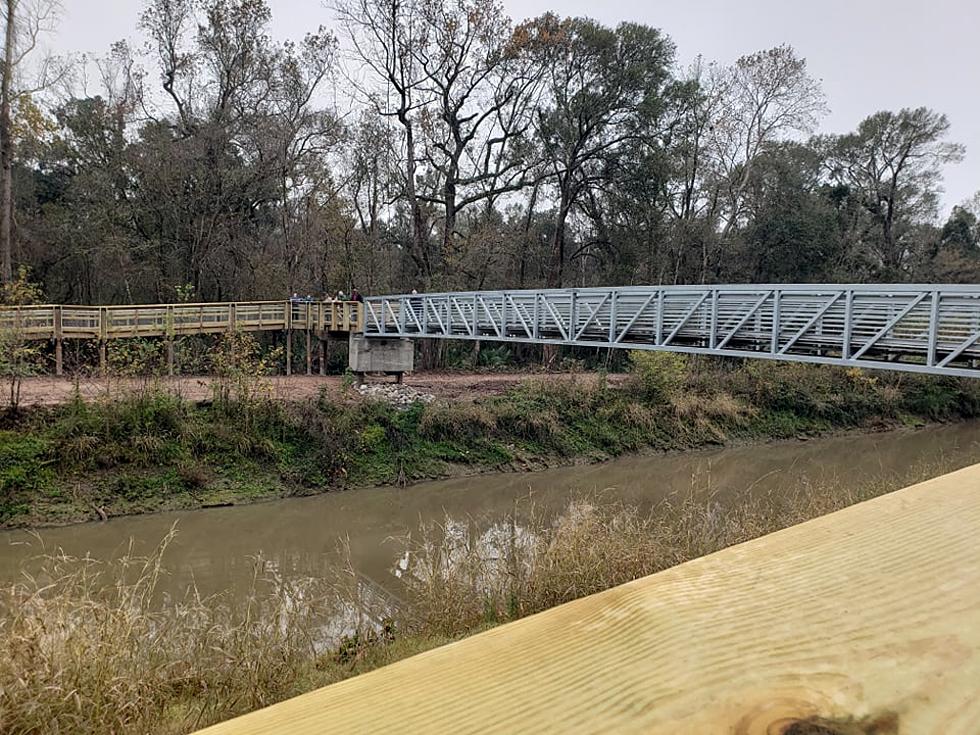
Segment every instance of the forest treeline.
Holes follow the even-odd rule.
[[[828,102],[804,59],[786,44],[747,55],[728,67],[702,60],[683,66],[664,31],[631,22],[609,28],[593,20],[547,14],[515,24],[496,0],[342,0],[310,11],[310,25],[327,24],[292,42],[270,35],[271,9],[267,0],[148,0],[134,36],[75,68],[36,58],[36,40],[52,23],[53,2],[5,0],[6,39],[1,117],[4,203],[0,231],[5,279],[26,265],[50,301],[89,303],[271,298],[294,292],[321,294],[356,286],[366,293],[418,290],[695,282],[980,281],[980,195],[939,220],[942,167],[963,158],[943,113],[917,106],[871,113],[848,135],[815,135]]]

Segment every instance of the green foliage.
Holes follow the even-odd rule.
[[[0,433],[0,515],[4,524],[28,523],[54,514],[87,515],[100,506],[112,513],[198,505],[216,497],[222,502],[369,484],[392,484],[445,475],[458,466],[488,469],[581,458],[597,460],[647,448],[678,449],[721,443],[734,438],[781,438],[884,423],[899,424],[980,416],[980,386],[968,381],[882,374],[786,363],[750,362],[739,368],[713,360],[691,361],[672,355],[645,352],[633,355],[634,371],[624,385],[610,385],[605,375],[529,380],[503,394],[472,401],[417,403],[403,411],[381,401],[338,399],[323,391],[315,402],[283,403],[237,382],[212,405],[195,406],[153,384],[121,400],[88,402],[79,397],[65,405],[31,411]],[[241,363],[234,363],[228,374],[240,377]]]
[[[19,411],[22,379],[40,373],[42,360],[41,348],[37,342],[25,339],[18,328],[0,328],[0,376],[6,384],[7,400],[7,409],[11,414]]]
[[[667,404],[683,384],[689,371],[687,356],[678,353],[634,350],[630,354],[630,361],[632,366],[633,384],[647,402]]]
[[[217,379],[212,382],[215,407],[230,417],[243,421],[248,429],[267,412],[270,405],[270,387],[262,378],[272,373],[281,353],[279,349],[264,353],[254,335],[241,332],[233,332],[221,335],[211,354],[211,368]]]
[[[0,305],[10,305],[19,306],[38,304],[43,301],[43,290],[40,284],[31,280],[31,272],[28,266],[20,265],[13,279],[9,282],[0,284]]]
[[[0,431],[0,498],[8,498],[17,494],[31,494],[39,492],[46,492],[54,479],[47,459],[49,447],[44,439],[33,436],[26,436],[10,431]],[[6,521],[15,510],[0,502],[0,521]]]
[[[114,339],[111,349],[107,351],[109,372],[113,375],[124,377],[150,377],[162,375],[165,369],[164,343],[159,340],[154,340],[142,338]]]
[[[20,392],[23,379],[39,372],[41,368],[42,356],[40,345],[35,341],[26,339],[18,322],[19,318],[15,313],[12,323],[0,323],[0,377],[7,385],[7,411],[16,414],[20,405]],[[0,284],[0,306],[25,306],[39,303],[42,297],[42,291],[39,285],[30,280],[30,270],[25,266],[21,266],[18,270],[15,278],[9,282]]]
[[[958,381],[951,379],[933,379],[915,376],[906,379],[906,386],[901,403],[901,408],[913,415],[934,421],[948,420],[958,416],[974,417],[980,414],[977,391],[961,390]]]
[[[439,441],[488,439],[497,428],[497,418],[485,407],[477,404],[463,403],[436,403],[425,410],[419,422],[419,434],[424,438]]]

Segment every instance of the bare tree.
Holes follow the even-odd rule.
[[[47,88],[66,72],[49,57],[42,59],[31,82],[26,81],[25,67],[27,59],[38,50],[42,36],[55,29],[61,10],[60,0],[4,0],[0,10],[4,24],[4,53],[0,83],[0,282],[9,283],[12,279],[12,225],[13,215],[12,172],[14,153],[12,110],[17,101]]]
[[[785,45],[741,57],[732,68],[722,70],[709,83],[719,91],[721,102],[719,113],[712,126],[715,152],[723,177],[727,203],[722,231],[723,239],[736,226],[743,212],[745,190],[751,178],[755,159],[765,146],[789,135],[812,132],[826,109],[825,99],[820,82],[809,75],[805,59],[797,57],[792,47]]]
[[[522,144],[533,123],[532,111],[537,101],[544,72],[524,34],[513,32],[500,4],[495,0],[422,0],[420,19],[427,25],[423,36],[429,43],[412,48],[423,75],[420,87],[430,101],[423,116],[424,148],[423,159],[434,180],[430,191],[423,199],[443,209],[443,240],[438,263],[443,269],[456,254],[457,220],[466,207],[524,188],[537,157],[528,155]]]
[[[375,113],[385,118],[396,119],[404,131],[402,185],[411,220],[410,256],[426,279],[431,279],[435,269],[429,243],[429,227],[424,216],[417,188],[418,163],[418,112],[425,103],[418,99],[424,74],[416,61],[416,48],[425,45],[424,25],[419,22],[418,0],[339,0],[334,7],[349,44],[352,57],[358,68],[349,70],[348,78],[354,88]]]

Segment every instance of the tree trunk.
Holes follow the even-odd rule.
[[[563,276],[565,257],[565,232],[567,219],[571,208],[572,195],[567,186],[562,188],[560,205],[553,238],[552,255],[552,261],[548,276],[548,288],[561,288],[563,284]]]
[[[457,217],[456,200],[456,166],[451,166],[450,171],[447,175],[444,187],[444,197],[445,218],[442,249],[439,260],[439,272],[445,272],[450,258],[452,257],[455,229]]]
[[[426,280],[430,279],[432,274],[421,209],[417,197],[415,179],[416,165],[414,131],[412,123],[404,115],[400,115],[400,120],[405,128],[406,134],[406,193],[412,217],[412,227],[413,247],[422,263]]]
[[[11,115],[11,94],[13,69],[10,62],[13,57],[15,40],[15,15],[17,0],[6,0],[6,26],[2,80],[0,84],[0,282],[10,283],[13,277],[12,258],[12,169],[13,149]]]

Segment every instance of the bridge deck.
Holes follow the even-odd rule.
[[[401,295],[366,299],[364,329],[366,335],[490,340],[673,351],[797,361],[980,377],[980,285],[745,285],[642,287]]]
[[[929,481],[630,583],[204,730],[207,735],[311,734],[328,732],[483,733],[731,733],[757,735],[794,732],[973,735],[980,718],[980,465]],[[814,717],[846,723],[838,728],[792,726]]]
[[[362,310],[359,302],[316,302],[261,301],[257,302],[228,302],[111,306],[84,306],[52,305],[0,308],[0,329],[14,329],[26,339],[109,339],[133,337],[156,337],[216,333],[231,331],[279,331],[289,329],[347,332],[360,330],[362,326]]]

